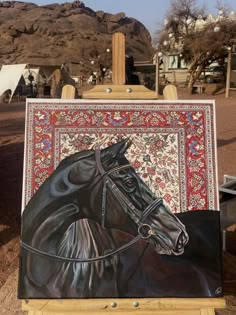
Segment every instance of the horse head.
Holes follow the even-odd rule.
[[[123,140],[102,150],[90,150],[77,153],[64,159],[31,199],[23,213],[23,221],[22,240],[38,248],[45,248],[55,253],[51,246],[60,240],[69,226],[80,219],[91,219],[99,223],[104,227],[119,229],[134,235],[139,235],[154,245],[157,252],[163,254],[173,254],[178,255],[183,253],[188,237],[184,226],[170,210],[154,194],[138,175],[125,156],[127,150],[132,143],[128,140]]]
[[[161,254],[169,254],[179,255],[183,253],[184,247],[188,241],[188,236],[184,226],[174,214],[163,204],[162,200],[157,198],[154,194],[138,175],[125,156],[127,150],[131,144],[131,141],[125,139],[102,150],[97,149],[93,155],[86,159],[82,159],[71,167],[68,177],[69,181],[75,185],[85,185],[80,193],[80,203],[83,199],[84,211],[85,216],[103,224],[106,228],[112,228],[121,229],[134,235],[138,233],[145,239],[154,245],[157,252]]]

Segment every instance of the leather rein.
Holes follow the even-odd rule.
[[[95,152],[95,156],[97,168],[102,178],[103,184],[102,196],[101,219],[101,225],[104,229],[105,225],[106,213],[107,187],[111,191],[121,205],[123,209],[138,226],[138,235],[133,238],[132,240],[116,249],[105,254],[96,257],[80,259],[78,258],[73,258],[55,255],[41,250],[33,247],[25,243],[21,239],[20,243],[21,247],[30,252],[36,254],[40,256],[44,256],[59,261],[64,262],[83,263],[87,263],[94,262],[106,259],[127,249],[142,239],[146,240],[151,237],[154,233],[150,225],[144,223],[144,220],[158,207],[163,204],[163,200],[160,198],[155,199],[142,213],[142,215],[140,218],[139,211],[119,189],[115,183],[110,176],[113,172],[117,172],[121,170],[129,168],[134,168],[129,164],[116,167],[109,171],[105,171],[102,165],[101,160],[101,152],[99,147],[96,147]]]

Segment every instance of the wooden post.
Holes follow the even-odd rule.
[[[75,97],[75,87],[71,85],[67,84],[68,85],[63,86],[62,91],[61,98],[64,99],[74,99]]]
[[[118,32],[113,35],[112,40],[112,80],[113,84],[120,85],[126,84],[125,83],[125,35],[122,33]]]
[[[230,85],[231,75],[231,71],[232,55],[232,50],[230,46],[228,49],[228,55],[227,70],[226,85],[226,92],[225,97],[227,98],[229,97]]]
[[[142,85],[125,85],[125,38],[124,34],[118,32],[113,34],[112,39],[112,80],[113,84],[96,85],[95,87],[89,90],[83,92],[83,98],[88,99],[128,99],[126,100],[135,99],[157,99],[157,95],[155,91],[151,91]]]

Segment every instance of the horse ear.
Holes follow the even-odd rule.
[[[123,140],[119,143],[122,143],[122,146],[119,152],[118,151],[118,155],[124,155],[127,150],[132,144],[132,140],[129,138],[127,138]]]
[[[126,138],[102,150],[102,155],[104,156],[108,155],[111,158],[113,158],[124,155],[125,153],[132,143],[131,139],[130,138]]]

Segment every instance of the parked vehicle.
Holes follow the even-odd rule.
[[[212,66],[208,68],[201,74],[200,79],[205,81],[207,83],[221,82],[225,80],[225,68],[222,66]]]

